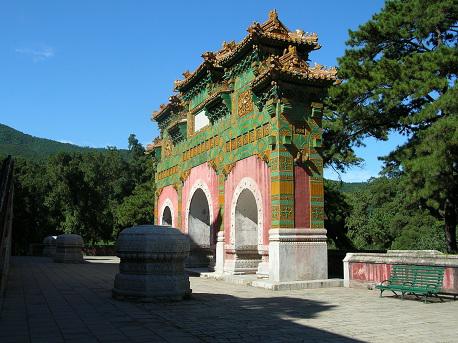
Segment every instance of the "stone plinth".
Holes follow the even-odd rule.
[[[54,257],[56,253],[56,242],[57,236],[48,236],[43,239],[43,253],[42,251],[43,256],[52,257]]]
[[[327,253],[326,230],[322,229],[308,229],[296,228],[286,229],[271,229],[269,233],[269,280],[276,282],[300,281],[313,280],[320,280],[327,279],[328,275],[327,268]]]
[[[217,235],[216,252],[216,254],[215,273],[219,274],[223,274],[224,268],[224,231],[219,231]]]
[[[228,253],[227,257],[224,262],[224,272],[230,274],[234,275],[251,274],[256,274],[258,267],[261,262],[261,257],[259,254],[256,246],[237,250],[225,249]]]
[[[65,234],[57,236],[56,242],[56,253],[54,257],[54,262],[65,263],[83,263],[83,255],[82,251],[83,245],[83,240],[80,235],[72,234]]]
[[[120,234],[117,241],[117,255],[120,259],[120,272],[116,275],[112,293],[114,298],[121,299],[146,301],[169,300],[181,300],[190,296],[191,292],[188,275],[184,272],[184,261],[188,257],[190,249],[189,238],[176,229],[169,226],[147,225],[142,225],[124,229]]]

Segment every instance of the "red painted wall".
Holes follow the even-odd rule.
[[[219,210],[218,197],[218,180],[217,175],[213,168],[208,165],[208,163],[204,163],[191,169],[189,177],[185,180],[182,191],[182,202],[181,206],[182,210],[181,227],[184,228],[183,232],[187,233],[189,228],[185,227],[186,213],[186,207],[189,195],[194,184],[200,179],[207,186],[209,191],[210,191],[211,199],[206,199],[209,201],[209,205],[212,211],[213,219],[213,223],[211,223],[211,227],[214,228],[214,223],[218,215]],[[215,242],[214,232],[212,232],[212,241]]]
[[[310,228],[310,193],[309,176],[305,168],[299,166],[295,166],[294,170],[295,178],[295,186],[294,190],[295,202],[295,227],[300,228]]]
[[[374,282],[379,283],[389,278],[391,270],[391,264],[376,263],[354,262],[349,263],[350,280],[353,280],[361,282]],[[454,267],[446,267],[444,276],[443,287],[444,291],[446,291],[454,293],[458,293],[458,268]]]
[[[166,200],[168,198],[171,200],[173,208],[173,226],[179,229],[181,225],[178,222],[178,194],[176,190],[171,186],[167,186],[165,187],[164,187],[158,199],[157,205],[158,210],[158,214],[157,223],[160,223],[160,218],[162,217],[162,213],[161,212],[163,204]]]

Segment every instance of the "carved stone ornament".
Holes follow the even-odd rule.
[[[164,157],[168,157],[172,155],[172,147],[173,149],[172,142],[169,140],[164,140],[163,150],[164,154]]]
[[[64,234],[57,236],[56,242],[56,252],[54,258],[54,262],[63,263],[83,263],[83,254],[82,249],[84,244],[83,240],[81,236],[76,234]]]
[[[227,177],[231,172],[235,166],[235,163],[230,163],[226,165],[223,168],[223,173],[226,178],[227,178]]]
[[[189,278],[184,269],[184,261],[189,254],[190,246],[189,238],[178,230],[169,226],[149,225],[141,225],[125,229],[120,234],[117,241],[117,255],[120,259],[119,273],[116,275],[112,292],[113,297],[122,300],[160,301],[168,300],[172,301],[181,300],[190,296],[191,292]]]
[[[183,171],[180,176],[180,180],[184,183],[188,178],[191,172],[191,170],[189,169],[184,171]]]
[[[260,153],[256,153],[256,155],[260,160],[265,162],[265,163],[269,164],[270,160],[270,151],[268,150]]]
[[[216,172],[218,171],[218,158],[216,158],[214,159],[209,161],[208,163],[211,168]]]
[[[252,99],[251,90],[246,90],[239,95],[238,102],[238,114],[239,116],[243,116],[253,111],[253,104]]]

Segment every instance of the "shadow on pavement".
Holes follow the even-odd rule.
[[[222,282],[190,278],[195,287],[191,300],[168,303],[132,303],[114,300],[110,295],[115,275],[118,271],[118,264],[96,263],[74,264],[53,263],[50,258],[26,257],[14,257],[6,296],[0,317],[0,342],[28,342],[38,340],[49,342],[131,342],[264,342],[360,342],[357,340],[330,332],[334,327],[332,320],[326,320],[325,312],[335,307],[325,302],[281,295],[277,292],[256,290],[247,286],[226,285]],[[321,329],[315,328],[319,323]]]

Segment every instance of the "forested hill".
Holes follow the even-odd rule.
[[[367,182],[343,182],[332,180],[326,180],[326,182],[333,185],[342,192],[345,193],[353,193],[357,192],[361,190],[366,186],[367,186]]]
[[[105,150],[103,149],[97,149],[86,147],[81,147],[73,144],[63,143],[48,139],[36,137],[26,134],[8,126],[0,124],[0,156],[11,155],[15,157],[23,157],[28,159],[37,160],[44,159],[58,152],[80,152],[96,150]]]

